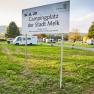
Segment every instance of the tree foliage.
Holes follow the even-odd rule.
[[[83,42],[86,42],[89,38],[88,39],[88,34],[84,34],[83,37]]]
[[[89,29],[88,34],[89,39],[90,38],[94,38],[94,22],[93,22]]]
[[[68,39],[74,42],[78,40],[80,40],[81,37],[80,34],[77,29],[74,29],[72,33],[71,31],[68,36]]]
[[[20,35],[20,33],[19,29],[16,24],[15,22],[11,22],[7,28],[7,31],[5,35],[7,38],[15,38],[15,37]]]
[[[46,38],[48,36],[45,34],[34,34],[34,36],[38,36],[38,38]]]
[[[68,34],[64,34],[64,40],[67,41],[68,39]]]

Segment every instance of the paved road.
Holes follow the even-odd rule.
[[[65,46],[63,47],[72,48],[79,49],[83,50],[94,51],[94,48],[88,48],[75,46]],[[53,46],[62,46],[60,45],[54,44]]]
[[[94,51],[94,48],[87,48],[83,47],[71,46],[65,46],[63,47],[72,48],[79,49],[83,50]]]

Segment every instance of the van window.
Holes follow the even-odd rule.
[[[21,41],[21,37],[19,37],[18,36],[17,41]]]
[[[27,40],[31,40],[31,38],[27,38]]]
[[[25,38],[22,39],[25,40]]]

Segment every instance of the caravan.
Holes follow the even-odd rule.
[[[87,44],[93,45],[94,44],[94,40],[92,39],[88,39],[87,42]]]
[[[18,45],[23,45],[27,44],[28,45],[37,44],[37,39],[38,41],[37,36],[26,36],[28,37],[24,36],[18,36],[14,39],[13,44]],[[26,39],[27,39],[27,40],[26,41]]]

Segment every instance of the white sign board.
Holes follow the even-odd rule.
[[[46,5],[33,8],[26,9],[22,10],[22,33],[27,34],[33,34],[46,33],[44,34],[53,33],[51,34],[56,33],[67,33],[69,30],[69,11],[70,3],[69,1],[65,1],[63,2],[52,4]]]

